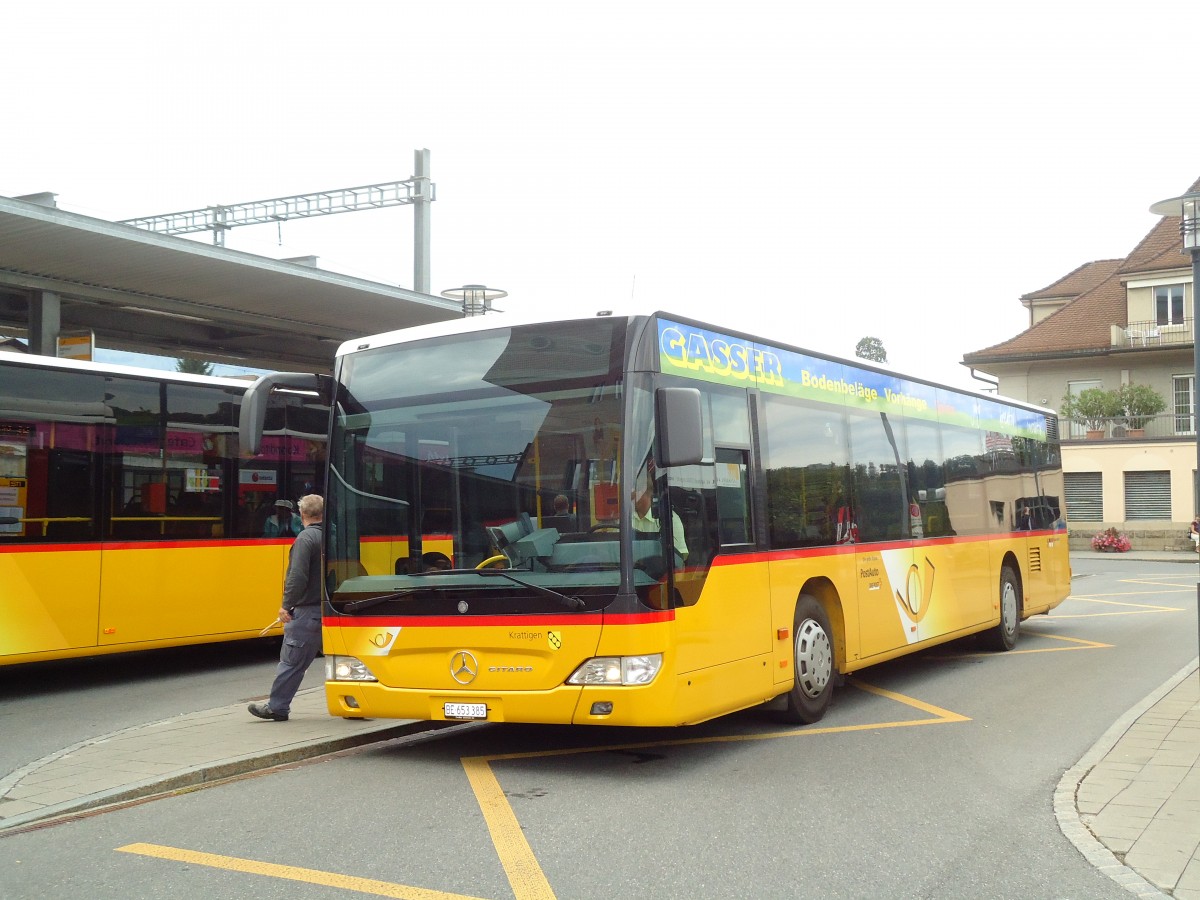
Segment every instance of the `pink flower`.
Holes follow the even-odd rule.
[[[1126,552],[1131,549],[1131,543],[1127,536],[1119,532],[1114,528],[1110,528],[1105,531],[1097,534],[1091,540],[1092,548],[1097,551],[1104,552]]]

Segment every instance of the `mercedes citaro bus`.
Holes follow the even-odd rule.
[[[840,675],[974,633],[1001,651],[1015,645],[1023,618],[1050,611],[1067,596],[1070,581],[1056,417],[1050,410],[906,377],[863,360],[842,359],[661,312],[635,315],[601,314],[521,323],[510,316],[475,317],[349,341],[338,352],[333,377],[281,373],[261,378],[242,404],[242,443],[253,451],[267,396],[302,391],[331,407],[327,468],[325,644],[327,707],[337,716],[661,726],[693,723],[768,702],[790,721],[809,723],[823,716]],[[1036,522],[1017,522],[1025,506],[1037,511]]]

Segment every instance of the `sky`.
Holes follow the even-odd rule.
[[[1195,66],[1186,56],[1200,16],[1196,0],[947,2],[623,2],[257,2],[74,2],[7,3],[0,15],[6,133],[0,167],[0,196],[54,191],[63,210],[114,220],[406,179],[414,175],[414,150],[430,150],[432,293],[473,283],[508,291],[497,308],[530,314],[635,307],[667,310],[820,351],[851,356],[860,337],[878,337],[898,370],[975,388],[961,356],[1011,338],[1029,324],[1019,296],[1045,287],[1087,261],[1125,256],[1157,221],[1149,204],[1185,192],[1200,174]],[[394,208],[233,229],[226,246],[275,258],[316,255],[321,267],[412,289],[413,210]]]

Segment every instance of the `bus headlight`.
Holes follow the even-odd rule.
[[[635,656],[619,657],[601,657],[589,659],[579,666],[566,681],[570,684],[587,685],[640,685],[652,683],[662,666],[662,653]]]
[[[377,681],[376,677],[368,670],[364,663],[355,657],[343,656],[325,656],[325,681]]]

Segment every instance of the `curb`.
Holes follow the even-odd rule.
[[[100,791],[0,820],[0,835],[33,825],[47,824],[53,820],[103,807],[139,800],[158,795],[181,791],[282,765],[436,729],[441,723],[421,721],[409,721],[394,726],[342,737],[332,737],[273,751],[253,753],[189,767],[162,778],[151,778],[105,791]],[[28,775],[64,756],[82,749],[146,727],[139,725],[87,740],[65,748],[16,770],[0,781],[0,798]]]
[[[1075,765],[1066,771],[1058,783],[1053,796],[1054,813],[1063,834],[1096,869],[1138,897],[1171,900],[1169,895],[1122,862],[1084,825],[1076,804],[1078,787],[1087,775],[1104,757],[1133,724],[1180,683],[1195,674],[1200,661],[1193,661],[1128,711],[1109,728]]]

